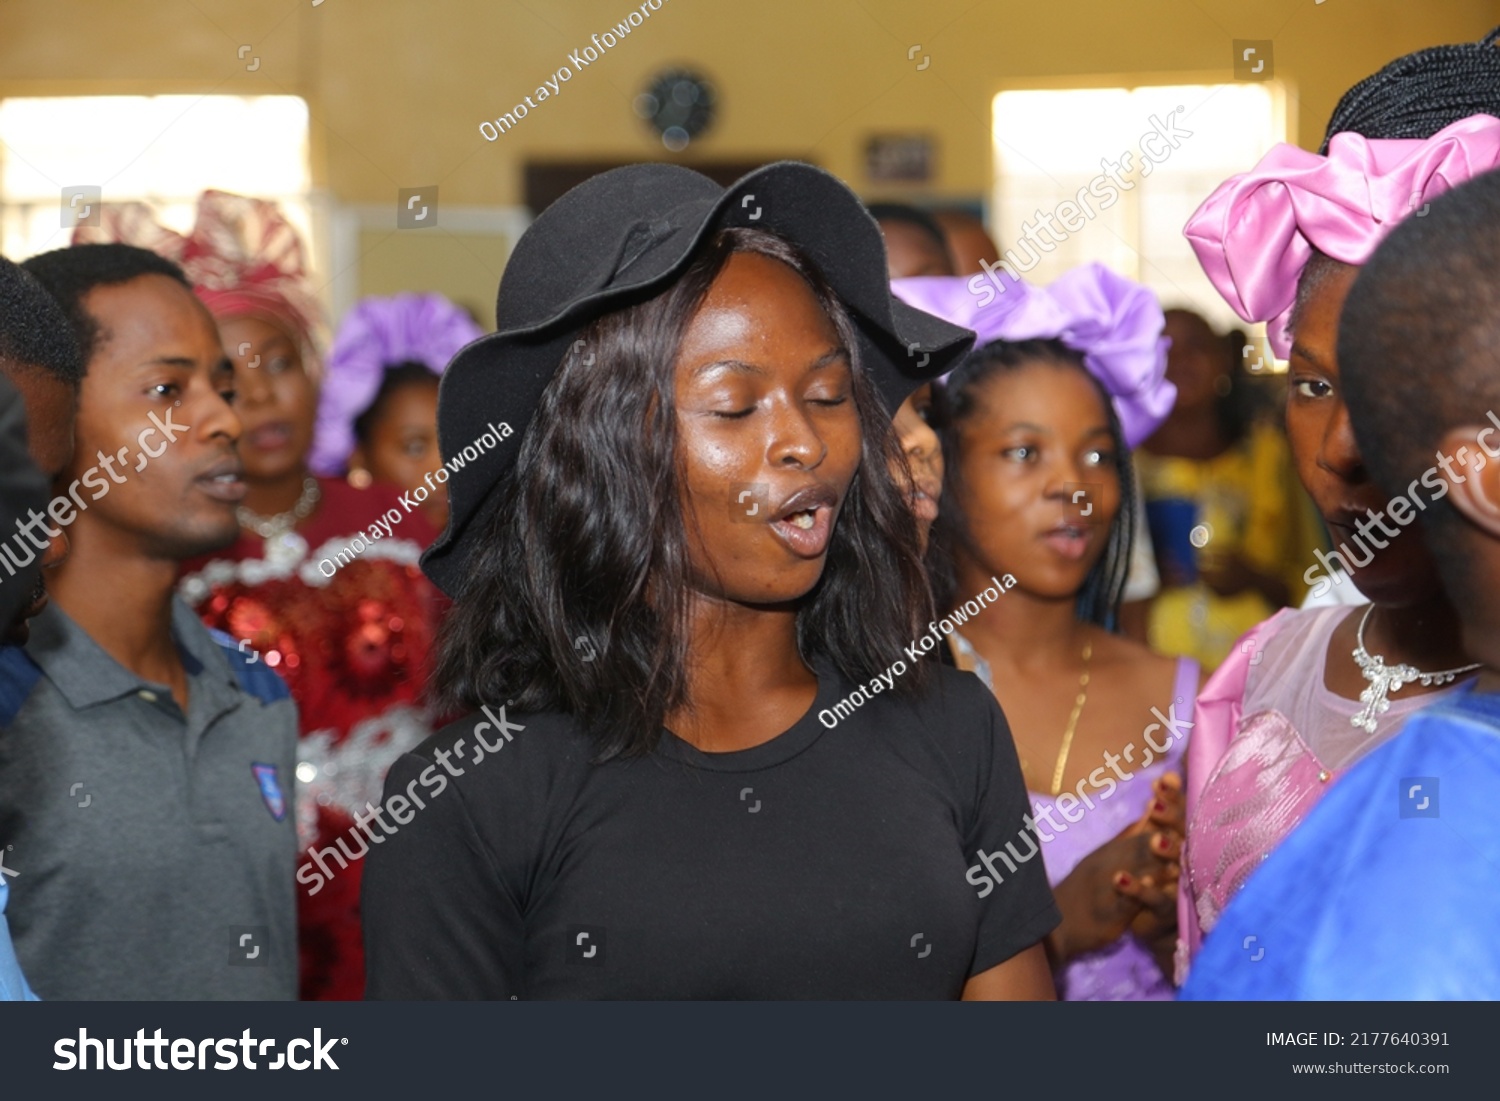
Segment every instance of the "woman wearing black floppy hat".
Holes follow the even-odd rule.
[[[1006,720],[978,680],[922,659],[952,624],[932,622],[915,521],[892,470],[901,464],[889,417],[911,389],[951,367],[973,336],[890,297],[879,230],[849,190],[819,169],[784,163],[754,172],[726,191],[689,169],[658,165],[623,168],[589,180],[551,206],[518,243],[497,295],[498,332],[463,349],[443,378],[438,421],[450,467],[451,523],[423,565],[456,602],[440,662],[439,689],[474,712],[392,766],[364,884],[369,997],[385,998],[1050,998],[1054,992],[1040,942],[1059,920],[1040,864],[1011,861],[1029,809]]]

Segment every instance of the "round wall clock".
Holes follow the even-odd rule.
[[[714,89],[700,74],[686,69],[667,70],[653,78],[646,91],[635,98],[636,113],[653,127],[669,151],[678,152],[709,128],[715,118],[716,98]]]

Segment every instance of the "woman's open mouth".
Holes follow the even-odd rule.
[[[1042,534],[1040,538],[1058,555],[1068,561],[1077,561],[1082,560],[1088,549],[1092,529],[1081,525],[1062,524]]]
[[[799,557],[810,559],[819,557],[825,553],[831,537],[834,514],[839,496],[828,486],[816,485],[802,489],[785,500],[769,523],[771,530]]]
[[[913,487],[909,495],[910,505],[915,516],[921,521],[928,524],[935,522],[939,513],[941,490],[939,486],[928,482],[918,481]]]

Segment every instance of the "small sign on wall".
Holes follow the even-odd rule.
[[[887,134],[868,137],[865,147],[865,172],[869,181],[877,183],[927,183],[932,181],[935,169],[935,144],[931,134]]]

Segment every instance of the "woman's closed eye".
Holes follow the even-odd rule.
[[[711,415],[717,418],[734,420],[746,418],[755,412],[756,406],[752,405],[744,408],[710,409]]]
[[[849,400],[849,396],[846,392],[837,394],[826,394],[810,396],[806,400],[811,404],[826,407],[836,407],[844,404]]]

